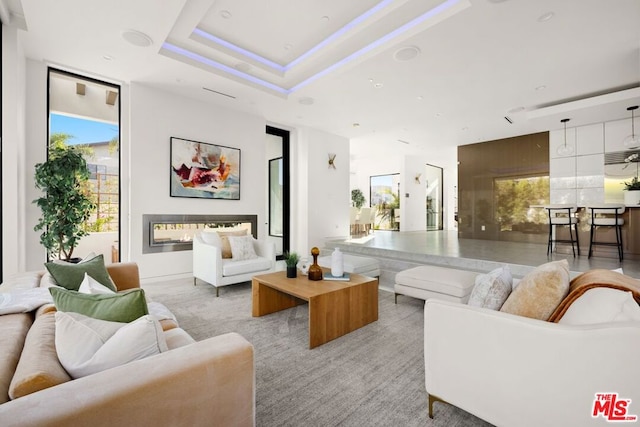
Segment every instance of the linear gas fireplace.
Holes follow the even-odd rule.
[[[192,250],[193,237],[197,232],[206,228],[245,228],[257,239],[257,215],[158,215],[144,214],[143,219],[143,253],[153,253],[177,251]]]

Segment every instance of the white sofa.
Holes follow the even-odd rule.
[[[195,235],[193,241],[193,267],[194,285],[197,278],[216,287],[216,296],[219,295],[219,287],[249,281],[256,275],[275,271],[276,261],[275,244],[269,242],[253,239],[253,245],[257,258],[242,260],[235,260],[231,258],[222,258],[222,247],[219,239],[209,239],[201,232]]]
[[[602,416],[592,417],[596,393],[618,393],[618,399],[631,399],[628,415],[640,416],[640,322],[625,322],[575,326],[551,323],[449,301],[428,299],[424,307],[425,335],[424,345],[426,390],[429,394],[429,414],[433,416],[433,403],[441,400],[458,407],[497,426],[537,427],[542,426],[589,426],[610,425]]]

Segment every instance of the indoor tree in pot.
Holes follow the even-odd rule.
[[[297,265],[300,258],[296,252],[286,252],[284,255],[284,259],[286,266],[286,278],[297,278]]]
[[[353,206],[354,206],[359,209],[363,206],[366,200],[361,190],[359,189],[353,189],[351,192],[351,198]]]
[[[91,197],[88,182],[90,176],[81,146],[67,146],[66,141],[70,136],[65,134],[53,134],[50,140],[48,161],[35,165],[35,187],[45,192],[42,196],[34,201],[42,211],[42,215],[33,230],[42,232],[40,242],[47,250],[49,257],[71,261],[73,252],[82,236],[88,234],[83,227],[96,207]]]

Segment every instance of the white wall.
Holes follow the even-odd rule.
[[[422,173],[424,178],[425,165],[429,164],[443,168],[443,202],[444,229],[455,229],[456,225],[454,218],[457,181],[457,147],[442,149],[432,154],[424,155],[394,155],[390,153],[379,153],[374,156],[353,158],[351,164],[350,189],[360,188],[367,199],[365,205],[369,205],[370,176],[400,173],[400,204],[401,208],[400,231],[426,231],[426,213],[424,179],[421,180],[422,184],[415,184],[415,173]],[[405,196],[409,192],[409,199]]]
[[[24,270],[25,266],[24,229],[25,184],[23,171],[25,160],[25,120],[26,110],[25,57],[19,40],[17,28],[2,25],[2,64],[3,68],[2,89],[2,118],[3,130],[2,153],[2,180],[3,184],[2,199],[2,225],[3,243],[2,268],[4,276]]]
[[[263,118],[229,110],[181,97],[136,83],[131,83],[131,129],[130,133],[131,189],[131,259],[138,262],[142,279],[175,275],[190,275],[192,270],[192,252],[188,251],[148,254],[142,254],[142,214],[258,214],[258,238],[266,236],[264,211],[266,203],[264,180],[266,165],[265,122]],[[229,146],[241,149],[241,199],[237,201],[169,197],[170,136]]]
[[[305,226],[308,231],[308,238],[304,239],[303,229],[298,229],[299,236],[292,236],[297,239],[291,249],[308,256],[310,249],[315,246],[322,248],[327,239],[349,236],[349,210],[350,202],[349,179],[350,175],[349,152],[349,140],[345,138],[310,128],[300,128],[297,133],[296,150],[295,157],[298,161],[295,176],[308,176],[308,181],[301,183],[292,197],[292,206],[298,202],[298,197],[305,197],[302,193],[306,194],[307,202],[307,213],[299,212],[299,218],[306,217],[308,222]],[[328,166],[329,153],[335,154],[335,169]]]

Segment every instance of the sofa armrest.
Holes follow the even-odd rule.
[[[496,425],[547,426],[592,425],[594,420],[591,416],[596,393],[619,393],[620,398],[632,399],[631,414],[640,416],[640,365],[636,362],[640,351],[640,322],[631,322],[573,326],[556,324],[451,302],[430,299],[426,301],[424,310],[425,328],[424,354],[425,358],[425,382],[427,392]]]
[[[123,262],[121,263],[117,263],[106,265],[106,268],[118,291],[121,291],[140,287],[139,271],[137,263],[133,262]]]
[[[255,251],[258,256],[266,258],[272,261],[272,265],[271,268],[275,267],[276,255],[275,243],[264,240],[260,240],[254,239],[253,242]]]
[[[222,278],[222,249],[214,245],[203,242],[197,234],[193,240],[193,249],[192,253],[193,257],[193,276],[213,285],[218,285]]]
[[[231,333],[212,338],[59,385],[0,405],[0,416],[3,426],[62,426],[69,425],[114,426],[118,425],[145,426],[170,425],[207,426],[216,425],[255,426],[255,381],[253,351],[252,345],[238,334]]]

